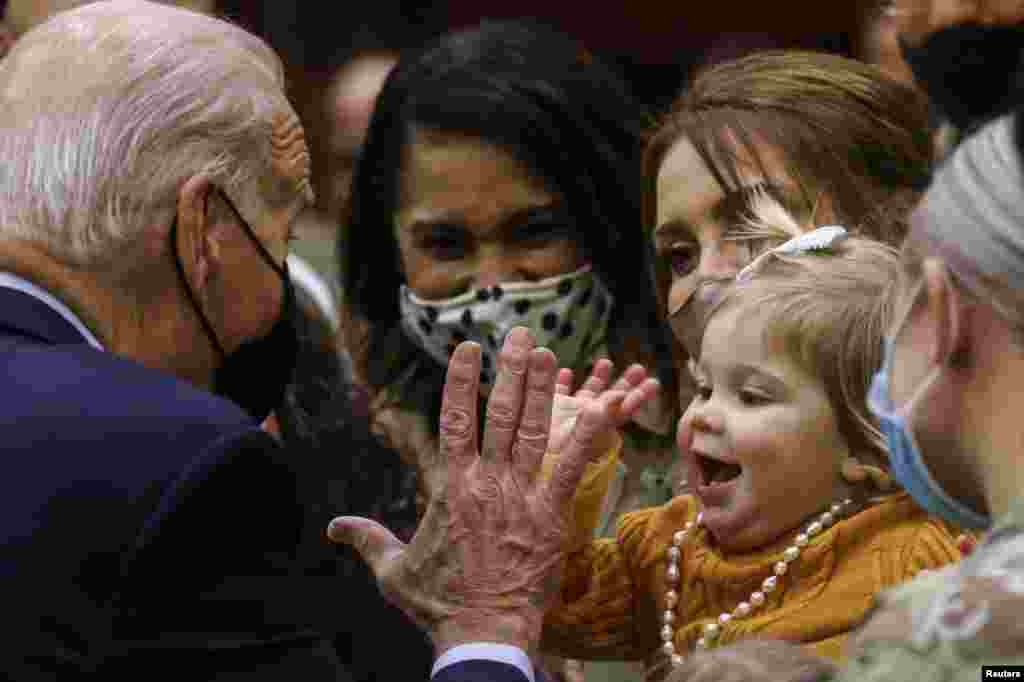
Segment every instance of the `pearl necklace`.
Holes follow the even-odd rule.
[[[796,536],[794,544],[785,549],[782,560],[773,565],[773,574],[762,582],[761,589],[752,593],[746,601],[740,602],[732,612],[724,612],[718,616],[717,621],[703,625],[703,636],[696,641],[697,649],[705,649],[713,647],[723,627],[733,619],[746,617],[765,603],[767,594],[774,592],[778,585],[778,580],[788,572],[789,565],[799,557],[802,549],[808,544],[811,538],[833,525],[840,516],[849,514],[854,504],[853,499],[846,499],[841,503],[836,503]],[[691,531],[701,526],[703,515],[701,511],[694,521],[687,522],[682,530],[675,533],[668,554],[669,562],[666,574],[666,580],[669,587],[665,595],[666,609],[663,613],[661,634],[662,650],[670,659],[673,665],[680,665],[684,660],[677,652],[674,644],[676,615],[675,608],[680,598],[675,588],[680,578],[679,563],[682,553],[680,547]]]

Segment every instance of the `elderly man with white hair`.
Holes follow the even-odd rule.
[[[0,449],[7,465],[0,479],[0,624],[0,679],[106,679],[263,680],[342,680],[349,677],[317,628],[338,618],[374,620],[351,582],[312,587],[294,561],[304,511],[296,467],[284,448],[259,425],[280,403],[296,359],[295,298],[286,260],[292,222],[313,199],[303,130],[284,94],[281,64],[268,46],[239,28],[204,15],[143,0],[106,0],[61,13],[24,34],[0,63]],[[554,593],[546,574],[562,554],[572,495],[592,452],[647,397],[641,387],[608,392],[583,409],[550,476],[541,476],[558,370],[554,356],[518,327],[505,341],[479,447],[476,409],[481,349],[464,343],[453,358],[440,419],[442,484],[399,567],[403,593],[436,594],[405,610],[426,627],[439,655],[437,682],[471,679],[479,650],[470,640],[526,642],[537,631],[537,619],[516,615],[517,605],[546,602]],[[468,555],[521,576],[508,591],[465,598],[456,583],[477,584],[473,567],[450,573]],[[362,551],[365,520],[350,519],[350,540]],[[505,679],[520,673],[498,661]],[[343,519],[330,532],[345,537]],[[484,648],[501,657],[510,647]]]
[[[92,671],[106,678],[120,672],[175,675],[188,679],[344,679],[344,670],[317,627],[317,600],[293,566],[302,513],[294,471],[281,446],[258,425],[280,402],[295,359],[294,297],[285,261],[292,219],[313,200],[303,130],[284,93],[281,63],[265,44],[235,26],[194,12],[137,0],[110,0],[63,12],[24,34],[0,63],[0,341],[0,448],[8,465],[0,481],[0,577],[4,642],[0,649],[0,678],[25,679]]]

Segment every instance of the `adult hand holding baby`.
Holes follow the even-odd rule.
[[[328,531],[331,540],[353,545],[370,565],[385,596],[430,633],[439,655],[462,643],[485,641],[513,644],[533,654],[545,612],[555,599],[573,493],[587,463],[603,454],[600,444],[620,420],[623,408],[643,402],[644,388],[605,391],[582,406],[549,478],[540,477],[541,464],[548,444],[558,368],[554,354],[537,347],[527,329],[517,327],[507,336],[499,360],[499,371],[488,404],[482,445],[478,449],[476,409],[481,360],[479,346],[469,341],[458,346],[449,363],[440,418],[440,456],[437,462],[439,486],[433,494],[417,533],[407,546],[379,524],[364,518],[342,517],[333,520]]]

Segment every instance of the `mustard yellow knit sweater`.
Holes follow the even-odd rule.
[[[860,623],[878,590],[902,582],[923,570],[954,562],[960,558],[953,533],[947,525],[922,511],[904,492],[871,505],[813,538],[763,605],[747,617],[734,619],[723,627],[716,643],[724,644],[753,635],[806,643],[819,655],[840,658],[846,634]],[[650,666],[659,663],[666,586],[667,551],[674,533],[695,518],[699,504],[693,496],[680,496],[663,506],[623,515],[615,538],[592,541],[570,555],[563,577],[561,605],[546,617],[542,645],[543,650],[578,659],[607,659],[646,660]],[[705,529],[692,532],[681,548],[675,645],[682,655],[693,649],[704,625],[715,621],[722,612],[730,612],[760,586],[795,537],[797,530],[772,546],[749,554],[725,555],[717,550]]]

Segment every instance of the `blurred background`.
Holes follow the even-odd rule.
[[[473,25],[486,18],[532,17],[581,39],[591,52],[617,67],[632,85],[636,96],[655,113],[667,107],[695,69],[704,64],[736,56],[755,49],[793,47],[822,50],[882,62],[890,52],[898,61],[894,36],[886,35],[883,0],[713,0],[701,2],[667,2],[663,0],[620,0],[591,3],[569,0],[376,0],[353,2],[337,0],[222,0],[219,10],[263,37],[280,52],[288,68],[291,96],[308,131],[322,208],[332,213],[342,199],[336,186],[360,140],[360,116],[369,114],[358,102],[372,87],[388,55],[419,45],[447,31]],[[383,56],[376,66],[359,57]]]
[[[707,0],[700,2],[667,2],[663,0],[621,0],[588,3],[577,0],[232,0],[157,0],[225,16],[267,40],[280,54],[286,66],[290,96],[304,124],[313,160],[314,185],[317,190],[317,210],[301,223],[299,252],[329,283],[337,282],[331,239],[347,202],[348,183],[377,91],[397,55],[450,30],[471,26],[486,18],[531,17],[577,37],[594,54],[618,69],[653,116],[666,108],[698,67],[764,48],[802,48],[827,51],[879,63],[898,76],[911,78],[900,57],[883,0]],[[55,12],[95,0],[0,0],[6,43]]]

